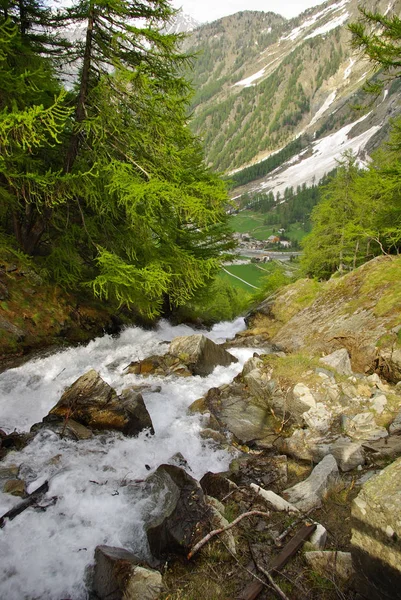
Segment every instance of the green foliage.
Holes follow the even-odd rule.
[[[401,122],[395,120],[390,147],[375,154],[367,170],[359,171],[356,164],[356,158],[350,153],[344,155],[335,176],[326,187],[322,200],[315,208],[312,213],[313,228],[311,234],[303,241],[304,251],[302,262],[304,273],[320,278],[328,278],[334,273],[353,269],[380,253],[399,253],[401,242],[401,211],[399,181],[400,167],[398,150],[401,140],[400,130]]]
[[[227,194],[225,184],[205,168],[199,144],[189,131],[187,124],[188,85],[180,73],[188,58],[177,50],[181,36],[163,34],[162,29],[174,13],[167,0],[131,3],[117,0],[77,2],[57,14],[58,24],[86,25],[86,42],[63,43],[66,51],[64,60],[81,62],[82,68],[74,90],[68,93],[57,83],[54,56],[61,44],[49,14],[32,0],[7,4],[7,18],[0,17],[0,78],[7,92],[0,98],[0,233],[14,239],[23,253],[33,256],[54,281],[67,288],[89,287],[97,297],[134,307],[152,317],[158,315],[167,298],[173,307],[185,303],[217,273],[225,251],[233,247],[226,214]],[[31,24],[48,24],[49,33],[41,46]],[[22,55],[25,59],[18,65],[14,57]],[[32,12],[37,16],[29,20],[24,17]]]
[[[352,34],[352,43],[354,47],[362,51],[376,67],[377,69],[381,69],[392,78],[399,77],[401,73],[400,69],[401,65],[401,18],[396,14],[384,15],[361,6],[360,8],[361,18],[356,22],[349,25],[349,29]],[[384,81],[376,80],[372,85],[368,86],[369,91],[376,93],[381,91]]]
[[[195,321],[200,318],[204,324],[211,325],[220,321],[230,321],[245,311],[249,305],[251,300],[251,295],[243,292],[223,279],[218,278],[209,285],[203,288],[196,293],[193,299],[180,308],[177,314],[180,320],[191,321]]]

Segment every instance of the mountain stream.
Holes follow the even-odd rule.
[[[137,438],[127,438],[119,434],[102,434],[84,442],[61,439],[52,431],[42,430],[22,452],[10,452],[0,464],[0,471],[12,465],[19,465],[19,477],[27,483],[29,494],[48,479],[50,487],[42,503],[56,497],[56,502],[42,511],[29,508],[0,530],[0,598],[11,600],[82,600],[88,597],[86,578],[88,565],[93,564],[95,546],[102,544],[124,547],[142,555],[146,553],[146,540],[143,528],[143,517],[147,509],[147,498],[142,495],[138,486],[138,495],[125,493],[124,482],[144,479],[161,464],[166,462],[179,451],[188,462],[192,475],[198,479],[207,471],[221,471],[227,468],[232,456],[200,437],[202,416],[187,414],[187,407],[209,389],[229,382],[240,372],[245,361],[253,355],[253,349],[231,349],[240,362],[226,367],[218,367],[206,378],[148,377],[145,383],[162,386],[161,393],[142,393],[153,423],[156,435],[150,436],[143,432]],[[58,401],[64,389],[92,367],[119,393],[125,388],[145,381],[141,376],[123,374],[124,369],[131,361],[155,354],[164,354],[168,348],[166,342],[179,335],[192,335],[194,330],[186,326],[174,326],[162,321],[156,331],[145,331],[139,328],[128,328],[117,338],[106,336],[94,340],[85,346],[63,350],[45,358],[34,360],[0,374],[0,428],[6,431],[28,431],[33,424],[40,421]],[[230,338],[245,327],[242,318],[230,323],[221,323],[205,334],[218,343]],[[20,502],[19,498],[0,492],[0,516]]]

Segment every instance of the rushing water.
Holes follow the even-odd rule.
[[[155,436],[140,435],[136,438],[125,438],[119,434],[105,434],[86,441],[61,440],[51,431],[42,431],[21,453],[11,452],[0,466],[4,467],[14,464],[20,466],[19,476],[29,484],[28,492],[33,491],[46,480],[50,480],[50,488],[43,502],[57,496],[57,502],[43,511],[28,509],[0,530],[0,598],[10,600],[60,600],[64,598],[79,600],[88,597],[85,581],[87,566],[92,564],[96,545],[103,544],[126,547],[140,553],[146,552],[146,542],[143,530],[143,516],[147,507],[147,497],[127,493],[123,482],[146,478],[150,472],[179,452],[184,455],[195,477],[199,478],[207,471],[221,471],[227,467],[231,457],[199,437],[202,416],[187,415],[187,407],[209,389],[231,381],[252,354],[252,349],[236,349],[231,351],[240,361],[228,367],[218,367],[206,378],[150,377],[145,382],[162,386],[162,393],[142,393],[154,425]],[[138,328],[128,328],[117,338],[106,336],[92,341],[88,345],[59,352],[46,358],[32,361],[0,374],[0,429],[26,431],[35,423],[41,420],[57,402],[65,388],[93,367],[119,394],[124,387],[144,382],[140,376],[122,374],[129,362],[154,354],[164,354],[167,350],[166,342],[179,335],[189,335],[195,332],[187,326],[172,327],[163,321],[157,331],[145,331]],[[222,323],[206,334],[216,342],[232,337],[245,326],[241,318],[231,323]],[[0,516],[20,501],[16,498],[0,492]]]

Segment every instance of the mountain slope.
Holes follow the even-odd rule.
[[[359,16],[357,0],[341,0],[337,2],[330,1],[306,11],[296,18],[288,21],[274,13],[242,12],[198,28],[186,42],[185,50],[199,53],[192,76],[196,92],[192,106],[193,114],[192,129],[203,138],[208,162],[213,168],[229,172],[257,162],[279,150],[300,135],[304,137],[305,155],[313,153],[313,143],[344,128],[343,135],[347,139],[362,136],[355,144],[357,150],[369,149],[375,143],[370,139],[383,137],[383,126],[398,110],[398,85],[389,85],[384,96],[376,100],[376,105],[357,112],[353,105],[370,102],[361,91],[363,83],[374,71],[366,60],[352,51],[347,23],[357,20]],[[383,12],[400,11],[401,1],[378,0],[365,3],[368,7]]]

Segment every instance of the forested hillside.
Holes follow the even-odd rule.
[[[310,142],[319,140],[347,125],[355,124],[348,136],[355,137],[380,124],[364,141],[361,149],[376,147],[385,136],[387,119],[398,112],[399,89],[397,85],[388,85],[385,95],[372,102],[362,91],[364,82],[375,74],[372,64],[351,46],[351,34],[346,25],[360,18],[357,0],[329,1],[306,11],[294,19],[286,20],[272,13],[246,11],[200,27],[185,42],[184,49],[198,54],[192,78],[196,90],[192,105],[194,116],[191,128],[203,138],[207,160],[214,169],[230,172],[248,167],[285,148],[301,135]],[[378,0],[363,3],[367,8],[384,13],[400,14],[400,1]],[[359,118],[369,113],[369,117],[358,124]]]
[[[178,48],[182,36],[164,33],[174,11],[167,0],[107,2],[107,11],[103,2],[74,3],[68,8],[54,12],[37,0],[5,1],[0,10],[0,243],[2,250],[31,256],[44,277],[69,289],[91,289],[96,296],[121,304],[133,305],[144,314],[157,315],[164,303],[178,305],[186,301],[218,271],[222,251],[232,244],[226,221],[227,194],[224,184],[204,166],[200,146],[187,127],[188,83],[180,76],[187,58]],[[78,36],[62,37],[62,32],[85,31],[82,41]],[[71,75],[78,74],[71,88]],[[69,89],[65,89],[62,82],[69,81]]]

